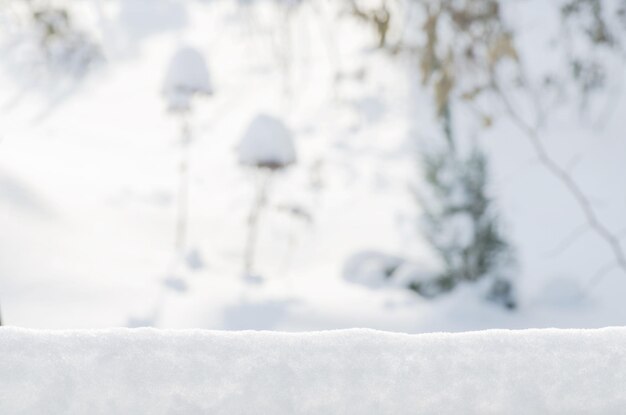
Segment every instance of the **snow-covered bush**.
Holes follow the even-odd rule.
[[[33,13],[37,31],[37,36],[48,61],[55,69],[64,71],[76,76],[80,76],[87,72],[90,66],[102,58],[100,47],[84,32],[75,27],[67,10],[63,9],[44,8]]]
[[[6,35],[5,41],[2,45],[7,56],[6,63],[15,65],[16,75],[23,76],[26,68],[26,74],[32,77],[52,76],[55,80],[64,77],[80,78],[88,72],[94,65],[103,60],[101,46],[92,34],[80,26],[71,4],[64,5],[46,1],[33,0],[26,2],[10,1],[0,5],[0,17],[3,7],[7,7],[10,11],[11,20],[3,21],[4,27],[0,27],[0,39]]]
[[[487,298],[499,303],[508,308],[516,308],[511,278],[514,266],[512,249],[502,232],[492,199],[487,195],[488,175],[488,167],[486,157],[478,148],[474,148],[470,155],[463,159],[452,147],[447,146],[437,151],[426,151],[423,156],[423,166],[427,189],[418,193],[418,199],[424,212],[423,229],[427,240],[439,258],[442,268],[440,273],[433,278],[425,281],[416,281],[410,284],[411,289],[426,297],[434,297],[452,290],[460,283],[475,282],[489,277],[492,281],[490,291],[486,294]]]
[[[477,147],[465,159],[446,145],[438,149],[425,151],[423,155],[423,172],[425,179],[424,185],[416,195],[423,210],[423,234],[438,259],[439,267],[434,271],[422,264],[418,264],[401,257],[368,251],[355,254],[347,261],[343,271],[344,279],[373,288],[386,287],[405,287],[427,298],[433,298],[454,290],[459,284],[481,282],[477,290],[485,290],[484,297],[509,309],[516,308],[516,302],[512,280],[515,270],[513,250],[502,231],[493,201],[487,194],[488,176],[487,159]]]
[[[244,275],[250,278],[253,271],[254,253],[259,225],[260,216],[267,202],[270,181],[272,176],[277,172],[283,170],[296,162],[296,152],[292,133],[280,119],[266,114],[260,114],[253,119],[242,137],[237,149],[239,163],[245,167],[252,168],[258,180],[257,187],[257,194],[249,217],[248,224],[249,229],[244,262]]]

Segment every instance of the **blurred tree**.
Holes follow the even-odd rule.
[[[86,74],[95,64],[103,59],[101,48],[97,41],[85,30],[78,23],[72,8],[72,2],[66,1],[20,0],[5,0],[0,3],[0,12],[6,24],[1,29],[0,35],[9,36],[11,40],[10,44],[17,51],[19,56],[23,59],[24,51],[27,51],[27,62],[19,61],[21,65],[27,64],[33,66],[41,64],[51,73],[58,75],[67,75],[78,78]],[[21,66],[20,71],[25,70]]]
[[[487,182],[486,157],[476,147],[469,156],[462,157],[457,150],[452,129],[454,108],[458,105],[467,105],[487,129],[494,121],[494,115],[480,108],[480,103],[489,102],[491,110],[498,108],[530,141],[541,163],[572,195],[585,216],[589,228],[602,238],[610,249],[617,265],[626,271],[626,256],[617,238],[599,219],[587,197],[565,169],[554,161],[544,147],[540,134],[547,113],[549,97],[575,88],[583,106],[587,104],[589,97],[606,91],[607,66],[613,57],[623,64],[624,49],[621,41],[626,24],[626,1],[570,0],[546,3],[541,7],[554,8],[561,21],[560,35],[556,42],[564,54],[565,68],[558,67],[545,71],[538,84],[532,82],[525,69],[526,62],[516,46],[517,33],[505,18],[503,10],[512,4],[501,0],[387,0],[373,1],[345,0],[356,17],[379,27],[373,17],[382,7],[389,13],[384,33],[379,33],[379,46],[393,54],[403,54],[416,58],[423,85],[430,90],[436,115],[447,143],[436,152],[424,156],[424,176],[436,201],[442,206],[435,210],[421,198],[425,209],[426,234],[436,252],[441,254],[446,270],[436,282],[434,292],[450,291],[460,279],[471,280],[490,272],[490,268],[502,262],[491,260],[499,255],[511,258],[508,245],[495,226],[495,214],[482,189]],[[470,204],[466,206],[475,233],[466,246],[438,241],[438,230],[460,209],[450,202],[452,186],[468,190],[468,181],[475,179],[473,192],[466,192]],[[425,295],[431,295],[432,286],[415,283],[412,288]],[[520,111],[521,105],[514,101],[525,101],[534,112],[532,118]],[[510,293],[510,283],[503,284],[499,276],[495,287],[499,292]],[[538,7],[532,3],[516,3],[515,7]],[[440,178],[445,173],[450,176],[447,183]]]
[[[428,299],[450,291],[462,282],[477,282],[484,279],[490,279],[487,298],[511,309],[517,307],[511,279],[515,263],[512,250],[509,243],[501,232],[494,204],[487,194],[488,176],[488,163],[485,155],[477,146],[466,158],[461,158],[448,142],[443,147],[423,152],[422,165],[428,190],[417,194],[418,199],[424,213],[423,228],[426,238],[438,256],[443,266],[442,271],[429,278],[413,281],[408,287]]]

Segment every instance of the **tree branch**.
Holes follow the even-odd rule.
[[[593,208],[591,203],[580,187],[567,172],[567,170],[559,166],[550,156],[539,137],[538,129],[530,124],[522,118],[513,106],[510,100],[494,80],[494,89],[504,107],[507,114],[510,118],[525,135],[529,140],[539,160],[542,164],[554,177],[558,179],[576,201],[584,216],[589,227],[602,239],[612,252],[616,260],[615,264],[626,273],[626,255],[621,245],[619,238],[610,231],[599,219]]]

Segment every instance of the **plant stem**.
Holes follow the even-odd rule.
[[[263,170],[259,171],[260,176],[257,193],[248,221],[248,235],[246,245],[244,260],[244,276],[250,276],[253,270],[256,243],[258,238],[260,218],[263,210],[267,203],[267,195],[272,172]]]
[[[183,116],[181,127],[181,157],[179,169],[178,201],[176,227],[175,234],[175,247],[177,252],[183,252],[185,248],[188,222],[188,209],[189,187],[189,149],[191,138],[191,133],[189,123],[187,119]]]

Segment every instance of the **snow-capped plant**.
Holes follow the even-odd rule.
[[[192,98],[199,96],[207,96],[213,94],[213,88],[206,63],[202,54],[194,48],[188,47],[182,47],[176,51],[170,62],[163,86],[163,93],[167,101],[169,111],[174,112],[189,113],[192,108]]]
[[[254,118],[242,138],[239,144],[238,149],[239,162],[243,165],[249,166],[261,169],[276,170],[282,169],[296,162],[295,148],[292,135],[283,122],[276,118],[265,114],[261,114]]]
[[[198,96],[207,96],[213,94],[213,88],[206,62],[202,54],[194,48],[188,47],[182,47],[176,51],[171,60],[163,84],[162,92],[167,104],[167,109],[171,113],[179,116],[181,127],[181,151],[180,174],[178,194],[178,209],[175,242],[176,249],[180,253],[185,249],[188,214],[189,151],[192,135],[189,118],[191,118],[193,108],[192,103]]]
[[[259,225],[260,216],[267,203],[269,187],[272,176],[279,171],[283,170],[296,162],[296,153],[292,134],[282,121],[270,115],[260,114],[253,119],[242,137],[237,149],[239,162],[243,166],[253,169],[257,178],[257,194],[248,221],[248,234],[244,259],[244,273],[246,277],[251,277],[253,272],[254,254]]]

